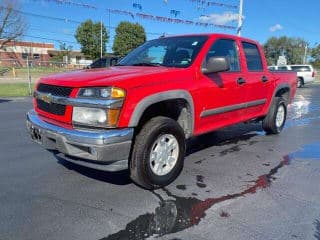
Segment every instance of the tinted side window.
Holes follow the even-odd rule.
[[[234,40],[228,39],[218,39],[220,40],[216,40],[207,54],[205,60],[203,64],[203,68],[206,68],[206,64],[209,58],[214,57],[225,57],[229,60],[230,66],[230,70],[228,71],[240,71],[239,56],[236,43]]]
[[[293,71],[300,72],[310,72],[311,70],[309,66],[291,66],[291,68]]]
[[[289,69],[285,66],[280,66],[279,65],[278,70],[287,70]]]
[[[261,58],[258,47],[254,44],[249,43],[245,42],[242,42],[242,44],[245,54],[247,65],[249,71],[262,71],[263,69]]]

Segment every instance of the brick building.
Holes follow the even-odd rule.
[[[26,41],[12,41],[5,44],[4,48],[0,50],[0,66],[26,66],[26,61],[28,57],[31,62],[42,62],[50,60],[50,56],[47,51],[54,50],[54,44],[50,43],[24,42]]]
[[[5,44],[4,48],[0,50],[0,67],[23,67],[27,66],[27,57],[30,63],[34,66],[44,66],[51,65],[50,60],[51,62],[52,58],[62,53],[63,54],[67,52],[59,50],[54,49],[54,44],[50,43],[43,43],[20,41],[12,41]],[[82,64],[83,60],[85,62],[87,61],[84,55],[79,51],[71,51],[67,53],[68,57],[64,55],[62,64],[73,65],[77,65]]]

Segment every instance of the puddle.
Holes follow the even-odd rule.
[[[231,147],[224,150],[220,152],[220,157],[223,156],[227,155],[227,154],[240,151],[241,149],[239,145],[237,145],[232,147]]]
[[[240,192],[215,198],[208,198],[204,200],[201,200],[195,197],[183,197],[172,194],[170,191],[164,188],[163,190],[170,199],[165,199],[159,194],[155,192],[151,192],[159,199],[159,206],[151,213],[146,213],[137,217],[137,218],[127,224],[125,229],[101,239],[105,240],[118,239],[133,239],[131,240],[145,239],[152,236],[159,237],[172,233],[178,232],[196,225],[206,216],[206,211],[214,205],[225,201],[239,198],[247,195],[256,193],[257,190],[267,188],[275,178],[274,176],[280,168],[289,164],[289,157],[285,156],[281,162],[268,173],[257,178],[259,179],[252,181],[253,184],[246,189]],[[196,176],[199,184],[203,181],[203,177],[200,175]],[[223,216],[228,217],[229,213],[224,213]],[[196,196],[196,194],[192,192],[192,196]]]
[[[285,129],[286,129],[293,126],[302,126],[307,125],[311,122],[315,120],[319,120],[320,118],[319,114],[317,114],[317,111],[320,111],[320,106],[313,104],[302,96],[303,95],[298,95],[297,94],[296,99],[293,103],[288,106],[288,121],[286,122]]]
[[[296,98],[296,99],[293,103],[288,106],[288,118],[293,119],[297,119],[302,117],[306,115],[310,112],[310,104],[311,102],[307,100],[301,95],[297,95]]]
[[[300,159],[309,159],[320,160],[320,142],[317,142],[309,144],[303,146],[302,149],[297,151],[290,154],[289,155],[289,156],[292,160],[293,158],[295,159],[299,158]]]
[[[186,190],[186,185],[176,185],[176,188],[180,190]]]
[[[219,216],[225,218],[230,217],[230,214],[222,210],[219,215],[221,215]]]

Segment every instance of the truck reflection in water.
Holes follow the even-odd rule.
[[[153,213],[147,213],[138,217],[126,225],[126,228],[103,239],[104,240],[113,240],[117,239],[119,240],[128,239],[132,240],[145,239],[151,236],[155,236],[159,237],[167,234],[179,232],[190,227],[198,224],[205,216],[205,211],[212,207],[213,205],[224,201],[241,197],[245,195],[255,193],[259,189],[267,188],[275,178],[274,176],[281,167],[289,164],[289,157],[285,156],[282,161],[267,174],[261,176],[255,181],[253,181],[254,184],[241,192],[216,198],[209,198],[205,200],[201,200],[194,197],[182,197],[172,194],[168,189],[163,189],[171,200],[164,200],[162,196],[155,192],[153,192],[160,200],[159,206],[155,210]]]

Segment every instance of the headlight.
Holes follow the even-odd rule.
[[[74,107],[73,110],[73,114],[72,119],[74,124],[84,125],[88,125],[100,127],[106,127],[107,125],[107,119],[108,121],[107,113],[105,110],[96,108],[78,107]]]
[[[111,99],[124,98],[125,96],[125,92],[123,89],[112,87],[108,87],[106,88],[81,88],[79,91],[77,96],[80,98],[84,98],[99,99],[101,100],[106,99]]]
[[[90,107],[78,107],[74,106],[73,109],[72,120],[73,124],[77,125],[81,125],[97,127],[116,127],[117,125],[120,112],[121,109],[106,109]],[[113,87],[99,88],[81,88],[76,96],[79,98],[86,98],[92,100],[107,100],[118,99],[122,99],[126,96],[125,90],[118,88]]]

